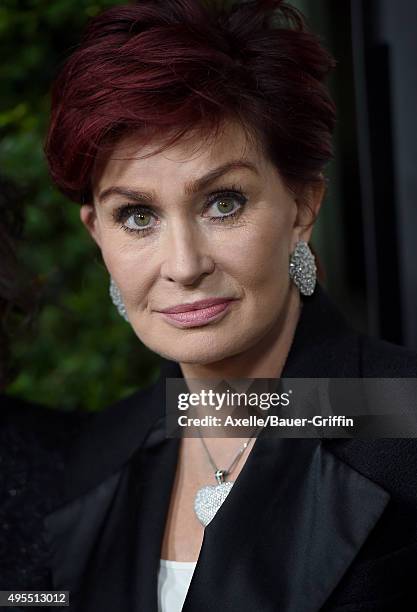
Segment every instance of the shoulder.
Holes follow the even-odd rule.
[[[85,421],[83,429],[75,441],[75,448],[77,454],[86,450],[90,453],[100,452],[100,448],[106,447],[109,453],[112,449],[126,449],[131,443],[136,446],[135,442],[146,432],[154,412],[153,408],[157,408],[154,396],[155,385],[140,389],[95,413],[91,413]]]
[[[66,483],[65,500],[69,500],[82,494],[127,464],[135,452],[143,443],[155,423],[165,412],[164,382],[161,378],[157,383],[139,390],[127,397],[123,398],[99,412],[92,415],[72,444],[68,456]]]
[[[328,439],[325,443],[326,447],[359,472],[380,485],[392,495],[392,505],[398,503],[403,508],[407,507],[417,517],[417,438],[393,438],[359,439]],[[403,381],[395,380],[377,388],[386,389],[390,399],[396,392],[401,393],[401,402],[416,412],[417,370],[417,352],[410,349],[365,335],[357,333],[360,359],[360,374],[362,378],[407,379]],[[378,400],[387,401],[385,397],[378,396]]]
[[[358,334],[361,348],[362,366],[363,376],[368,377],[417,377],[417,351],[410,349],[363,334]]]
[[[388,490],[398,493],[403,496],[408,494],[414,502],[417,510],[417,442],[416,438],[397,438],[327,440],[326,445],[353,467]],[[388,398],[398,389],[401,394],[401,401],[411,407],[416,406],[415,401],[417,385],[417,353],[410,349],[358,333],[357,336],[360,349],[360,373],[362,378],[411,379],[403,382],[398,380],[388,381],[385,387],[380,387],[389,393]],[[387,400],[378,396],[378,400]]]

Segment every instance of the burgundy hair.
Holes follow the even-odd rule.
[[[112,7],[90,21],[79,47],[68,59],[53,86],[50,125],[46,143],[46,153],[52,178],[61,191],[78,203],[92,202],[91,180],[95,159],[104,146],[112,146],[124,135],[136,133],[149,137],[173,134],[164,144],[170,146],[194,127],[212,134],[226,118],[235,119],[262,144],[264,152],[276,166],[287,185],[303,184],[320,179],[322,170],[332,156],[331,137],[335,122],[335,108],[324,81],[335,62],[314,34],[308,31],[301,13],[281,0],[251,0],[231,3],[217,0],[142,0],[137,4]]]

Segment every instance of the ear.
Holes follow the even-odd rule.
[[[302,189],[297,195],[296,201],[298,207],[297,216],[294,225],[294,235],[295,241],[302,240],[306,242],[310,240],[314,225],[319,213],[326,189],[325,179],[316,183],[310,184]]]
[[[95,241],[100,248],[101,244],[100,234],[97,216],[94,204],[85,204],[81,206],[80,213],[80,218],[89,233]]]

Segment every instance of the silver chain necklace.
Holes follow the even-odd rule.
[[[200,428],[198,428],[198,432],[213,470],[217,485],[205,485],[197,491],[194,502],[194,510],[199,521],[205,527],[209,524],[224,501],[232,488],[234,481],[230,481],[226,482],[226,479],[233,470],[245,450],[258,429],[256,428],[250,437],[238,451],[231,464],[227,469],[219,469],[215,463],[200,432]]]

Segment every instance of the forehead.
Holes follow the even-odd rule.
[[[106,157],[98,162],[94,175],[94,192],[98,193],[112,185],[126,183],[160,182],[164,180],[177,182],[181,181],[188,182],[193,176],[197,178],[215,166],[219,166],[231,160],[242,159],[248,160],[259,167],[265,162],[259,141],[251,134],[237,123],[227,122],[214,134],[195,130],[188,133],[173,145],[159,152],[155,152],[167,139],[155,138],[144,144],[140,136],[134,135],[121,139]]]

